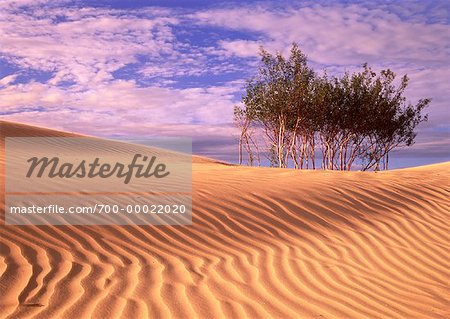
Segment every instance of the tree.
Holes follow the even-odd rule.
[[[258,75],[247,81],[246,92],[242,100],[245,106],[246,113],[251,114],[251,120],[257,122],[262,127],[269,142],[269,150],[275,153],[268,156],[275,161],[275,165],[279,167],[287,167],[289,156],[295,153],[296,147],[295,143],[300,131],[305,126],[300,122],[307,107],[309,88],[309,83],[314,77],[314,73],[307,65],[307,60],[296,44],[292,44],[290,57],[286,59],[279,53],[272,55],[261,48],[261,64],[258,70]]]
[[[257,75],[247,80],[246,91],[242,99],[243,107],[235,107],[235,121],[241,132],[239,140],[239,163],[242,164],[244,148],[247,153],[249,166],[253,164],[255,154],[259,165],[259,138],[255,138],[256,134],[264,135],[267,146],[263,149],[272,166],[288,167],[290,159],[296,169],[315,167],[316,149],[321,149],[322,169],[350,170],[357,162],[363,170],[374,169],[388,169],[390,152],[397,147],[413,145],[416,134],[416,127],[428,118],[421,113],[431,103],[430,99],[421,99],[415,104],[407,103],[404,93],[409,81],[406,75],[400,80],[399,85],[395,85],[396,74],[388,69],[377,74],[365,63],[361,72],[347,73],[340,77],[324,74],[320,76],[308,65],[306,56],[294,42],[289,57],[285,58],[279,53],[273,55],[261,48],[261,61]]]

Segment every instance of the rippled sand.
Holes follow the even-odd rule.
[[[313,318],[450,318],[450,313],[450,163],[378,173],[358,172],[301,171],[231,166],[194,156],[193,165],[193,226],[1,226],[0,265],[0,318]],[[64,136],[70,134],[17,124],[1,122],[2,136]],[[2,137],[1,177],[4,181],[4,151]],[[2,183],[1,211],[4,215],[4,183]]]

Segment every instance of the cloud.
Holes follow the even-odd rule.
[[[247,58],[258,54],[257,48],[261,45],[271,52],[279,51],[286,55],[292,42],[298,42],[315,68],[326,68],[330,74],[341,74],[345,71],[358,69],[363,63],[368,62],[377,70],[390,67],[399,75],[408,74],[410,82],[406,97],[413,103],[422,98],[432,98],[432,103],[428,111],[429,121],[419,135],[418,143],[411,149],[422,151],[432,144],[435,149],[439,144],[442,149],[450,148],[450,139],[441,137],[436,143],[432,128],[447,131],[442,135],[449,136],[450,110],[449,104],[450,90],[448,83],[450,69],[448,62],[450,58],[450,27],[447,19],[441,15],[446,6],[445,2],[416,2],[400,3],[364,1],[359,4],[346,5],[333,2],[326,4],[286,5],[281,9],[269,3],[236,7],[216,8],[193,13],[191,17],[202,25],[210,25],[231,30],[239,30],[256,35],[256,39],[226,39],[219,41],[218,45],[227,55]]]
[[[174,37],[171,31],[170,25],[178,23],[176,19],[163,16],[149,16],[145,17],[129,16],[122,11],[95,9],[45,9],[38,7],[33,7],[22,11],[8,10],[0,17],[0,28],[2,32],[0,39],[1,54],[4,59],[21,67],[54,72],[54,76],[50,83],[56,85],[63,81],[71,79],[80,85],[91,85],[104,82],[112,79],[111,73],[129,63],[135,62],[137,54],[152,56],[174,53],[173,44]]]
[[[389,67],[401,74],[408,73],[412,81],[407,96],[413,101],[425,97],[433,97],[429,123],[424,125],[415,148],[417,152],[439,147],[432,143],[438,131],[445,135],[449,130],[450,115],[448,103],[450,96],[448,81],[450,53],[450,31],[447,17],[443,16],[445,4],[428,1],[401,3],[365,1],[357,4],[341,4],[336,1],[307,1],[302,4],[263,2],[246,6],[239,3],[213,6],[207,10],[143,7],[135,9],[120,9],[111,7],[91,7],[83,2],[22,0],[0,3],[0,59],[15,67],[0,72],[0,114],[2,118],[96,135],[113,136],[159,134],[195,136],[199,151],[228,159],[233,154],[236,132],[231,124],[233,105],[239,103],[243,80],[254,72],[260,44],[272,52],[279,50],[287,55],[291,42],[298,42],[316,68],[327,68],[331,73],[353,70],[365,62],[371,63],[375,69]],[[440,148],[450,146],[448,138],[439,138]]]
[[[255,7],[250,5],[245,7],[222,9],[213,9],[195,13],[190,16],[199,23],[232,29],[258,33],[261,39],[257,41],[221,41],[221,47],[239,55],[248,55],[258,42],[264,41],[268,49],[274,49],[287,53],[287,47],[294,41],[299,43],[313,61],[323,64],[355,64],[355,61],[368,62],[379,62],[381,56],[385,61],[394,62],[425,62],[429,64],[442,64],[448,61],[450,53],[445,44],[450,42],[450,26],[441,24],[430,24],[406,21],[402,20],[398,15],[376,8],[370,10],[358,5],[335,5],[331,6],[319,5],[308,7],[289,7],[283,10],[275,9],[269,5],[262,5]],[[253,55],[258,54],[253,49]]]
[[[13,82],[14,82],[18,75],[19,74],[12,74],[7,76],[6,76],[0,79],[0,86],[5,86]]]
[[[232,84],[215,87],[178,89],[158,87],[138,87],[134,81],[121,81],[117,80],[107,85],[85,89],[83,91],[59,88],[51,85],[34,82],[34,83],[12,85],[0,90],[0,106],[5,114],[15,114],[14,116],[32,106],[40,106],[39,112],[43,115],[43,119],[55,121],[55,116],[61,113],[66,115],[69,110],[74,116],[92,113],[92,126],[94,129],[98,114],[105,114],[115,119],[116,125],[111,129],[116,130],[120,121],[134,123],[172,124],[194,123],[199,124],[213,124],[228,123],[232,117],[232,109],[228,106],[234,95],[240,88]],[[59,117],[58,122],[65,123],[67,128],[73,120],[73,115],[65,120]],[[110,118],[107,123],[112,123]],[[35,114],[32,120],[36,120]]]

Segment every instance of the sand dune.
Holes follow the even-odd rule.
[[[450,201],[450,163],[380,173],[305,171],[239,167],[219,163],[197,156],[193,161],[193,226],[1,226],[0,267],[0,318],[305,318],[450,318]],[[2,144],[0,176],[4,180],[3,136],[66,136],[71,134],[1,121]],[[4,216],[4,196],[0,207]]]

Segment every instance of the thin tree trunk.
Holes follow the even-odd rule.
[[[238,153],[239,161],[239,165],[242,165],[242,133],[239,138],[239,146]]]
[[[248,136],[248,137],[252,143],[255,148],[256,152],[256,157],[258,164],[258,166],[261,166],[260,154],[258,145],[257,144],[253,139],[250,133]]]
[[[387,152],[386,155],[385,166],[385,170],[388,170],[389,169],[388,165],[389,167],[389,152]]]
[[[309,141],[307,136],[305,136],[305,152],[306,156],[305,154],[306,164],[306,169],[309,169],[309,153],[310,155],[309,148]]]

